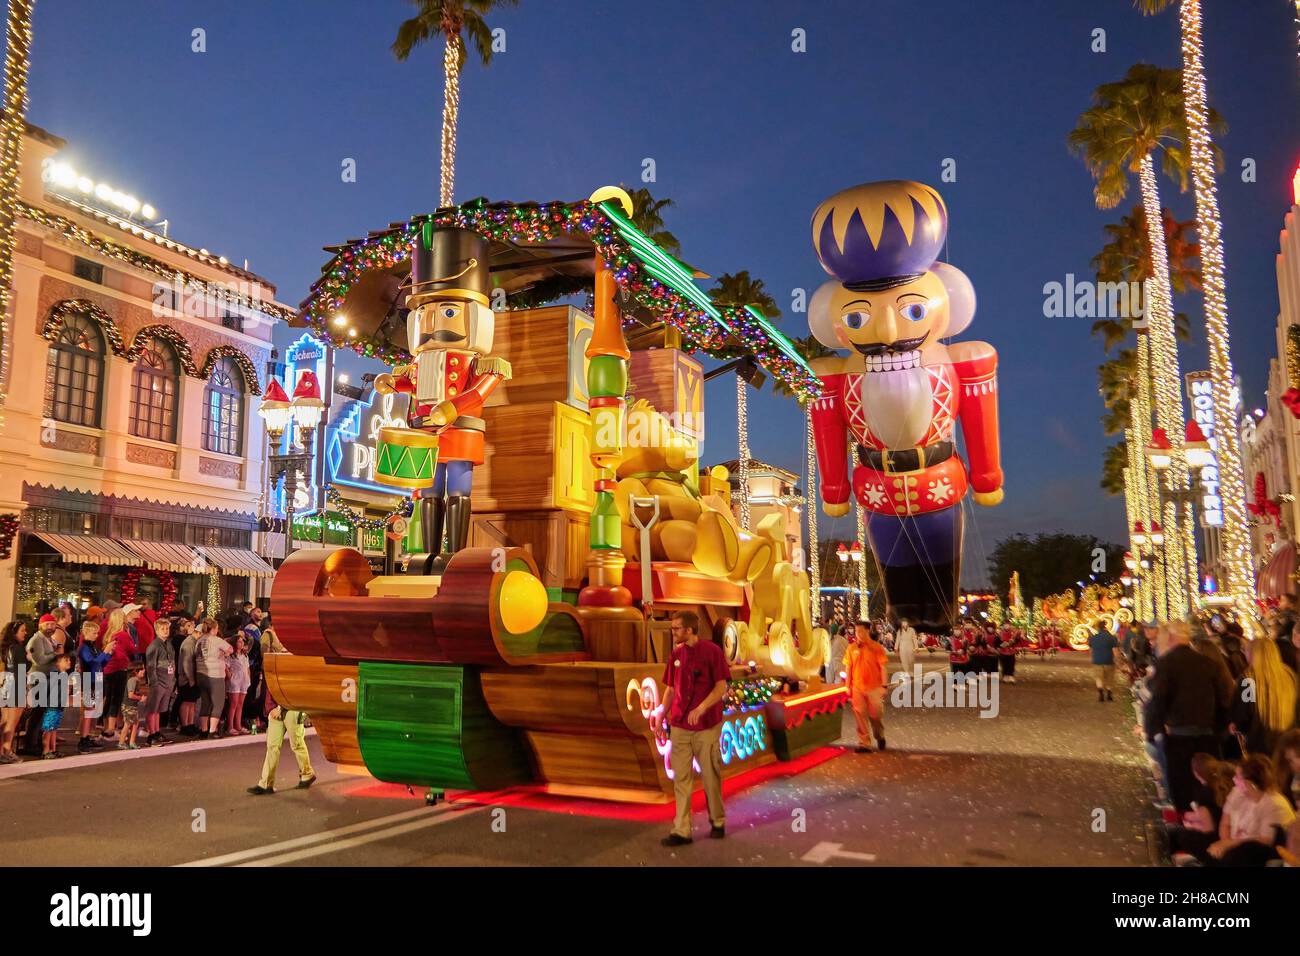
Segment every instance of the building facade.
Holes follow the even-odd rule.
[[[0,552],[0,620],[32,614],[61,599],[86,604],[150,596],[156,605],[174,602],[193,610],[200,599],[214,612],[258,591],[255,579],[270,576],[271,568],[254,551],[266,439],[256,409],[274,323],[292,315],[268,281],[218,255],[174,241],[152,224],[153,208],[73,170],[57,156],[65,141],[29,125],[23,148],[12,301],[0,364],[0,526],[14,537]]]

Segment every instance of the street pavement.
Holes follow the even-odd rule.
[[[0,767],[0,861],[9,866],[289,865],[318,866],[506,865],[927,866],[1145,865],[1148,859],[1144,828],[1155,812],[1127,689],[1112,703],[1098,703],[1084,655],[1020,662],[1017,685],[1000,687],[997,717],[982,719],[974,709],[887,708],[885,752],[854,754],[853,719],[846,710],[842,745],[805,757],[806,771],[792,776],[781,763],[729,788],[727,838],[710,841],[704,813],[696,813],[696,843],[669,851],[658,844],[670,825],[671,808],[630,806],[552,797],[524,789],[492,794],[449,794],[449,802],[427,808],[421,792],[341,773],[323,759],[314,735],[308,740],[319,781],[310,789],[295,790],[296,768],[286,745],[276,794],[253,798],[244,789],[255,783],[265,753],[260,736]],[[941,659],[921,656],[927,670],[946,670]]]

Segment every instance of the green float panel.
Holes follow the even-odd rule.
[[[363,662],[359,666],[358,742],[366,768],[379,780],[428,787],[479,790],[497,789],[527,782],[532,777],[526,748],[518,733],[499,723],[489,712],[483,696],[477,667]]]

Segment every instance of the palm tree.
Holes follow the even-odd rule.
[[[681,251],[680,243],[673,233],[667,230],[663,218],[663,212],[676,204],[670,199],[656,200],[647,188],[643,187],[628,191],[634,210],[631,220],[634,226],[666,252],[676,257],[680,257]]]
[[[486,67],[492,59],[492,32],[483,18],[497,7],[517,5],[518,0],[409,0],[418,8],[416,15],[402,22],[390,49],[399,61],[406,61],[415,48],[439,36],[444,37],[444,76],[445,82],[441,153],[441,175],[440,206],[447,207],[453,205],[455,154],[459,99],[459,76],[466,59],[465,46],[461,38],[462,31],[467,32]]]
[[[1222,424],[1216,430],[1216,453],[1224,515],[1222,531],[1228,587],[1244,625],[1249,627],[1256,609],[1256,591],[1247,518],[1243,467],[1233,399],[1235,379],[1230,350],[1230,333],[1226,301],[1222,229],[1217,202],[1215,172],[1221,165],[1221,156],[1214,145],[1213,132],[1223,132],[1214,111],[1208,107],[1203,58],[1201,0],[1178,0],[1183,61],[1182,96],[1204,274],[1205,313],[1215,421]],[[1155,15],[1171,7],[1175,0],[1134,0],[1135,6],[1145,15]]]
[[[16,237],[16,210],[25,120],[34,0],[10,0],[6,25],[6,45],[3,114],[0,118],[0,356],[3,356],[5,331],[13,284],[13,266]],[[4,403],[4,380],[0,378],[0,408]],[[0,373],[4,363],[0,359]]]
[[[1151,276],[1145,213],[1139,204],[1117,224],[1107,224],[1104,228],[1109,240],[1091,263],[1098,281],[1135,284],[1138,290],[1138,302],[1122,302],[1127,311],[1141,314],[1144,308],[1141,294],[1142,284]],[[1162,211],[1171,282],[1174,292],[1181,293],[1201,288],[1198,245],[1186,236],[1195,224],[1191,221],[1178,222],[1167,208]],[[1091,332],[1102,336],[1104,350],[1108,352],[1126,339],[1132,328],[1132,314],[1099,319],[1092,324]],[[1184,341],[1190,340],[1190,320],[1185,313],[1179,312],[1174,315],[1175,336]]]
[[[1067,140],[1072,151],[1081,156],[1095,179],[1094,194],[1098,208],[1114,208],[1127,195],[1131,173],[1138,173],[1147,222],[1162,220],[1155,170],[1155,155],[1159,150],[1163,171],[1187,189],[1189,160],[1179,72],[1138,63],[1119,82],[1104,84],[1095,91],[1093,105],[1082,114]],[[1191,487],[1183,446],[1182,391],[1174,330],[1169,260],[1163,229],[1147,229],[1151,275],[1147,291],[1152,366],[1155,383],[1157,420],[1168,436],[1174,452],[1168,487],[1179,493]],[[1185,555],[1196,552],[1192,522],[1179,519],[1172,501],[1165,508],[1165,558],[1182,570],[1195,562],[1184,562]],[[1188,597],[1198,591],[1196,574],[1172,576],[1171,580],[1184,580],[1186,587],[1170,587],[1169,615],[1181,617],[1186,613]]]
[[[752,279],[747,269],[734,274],[726,273],[717,278],[715,287],[710,294],[716,305],[724,307],[740,308],[751,304],[771,320],[780,316],[780,311],[772,297],[766,292],[762,280]],[[750,456],[747,421],[747,382],[737,374],[736,382],[739,472],[737,476],[741,493],[740,523],[743,531],[750,531],[750,518],[748,498],[749,486],[749,466]],[[729,353],[743,354],[743,349],[737,345],[725,350]]]
[[[1102,478],[1099,485],[1110,495],[1117,496],[1125,494],[1126,488],[1124,477],[1124,471],[1128,466],[1128,455],[1126,442],[1122,440],[1107,447],[1103,460]]]
[[[1098,387],[1107,413],[1102,419],[1105,435],[1121,434],[1131,421],[1131,408],[1136,380],[1136,352],[1132,349],[1125,349],[1120,351],[1116,357],[1109,359],[1098,367]]]

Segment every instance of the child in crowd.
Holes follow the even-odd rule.
[[[251,732],[242,727],[242,714],[244,701],[250,686],[251,678],[248,652],[251,642],[249,636],[241,632],[237,635],[234,653],[227,657],[225,662],[226,674],[226,690],[229,703],[228,708],[227,731],[231,736],[247,734]]]
[[[63,756],[57,752],[58,740],[58,729],[61,723],[64,710],[69,702],[67,698],[70,693],[70,684],[66,676],[72,669],[72,657],[66,653],[61,653],[55,658],[54,668],[49,677],[47,693],[47,705],[42,716],[42,759],[56,759]]]
[[[122,707],[123,736],[118,745],[118,749],[138,749],[136,738],[139,725],[139,709],[148,698],[149,689],[145,675],[145,665],[142,661],[131,665]]]

